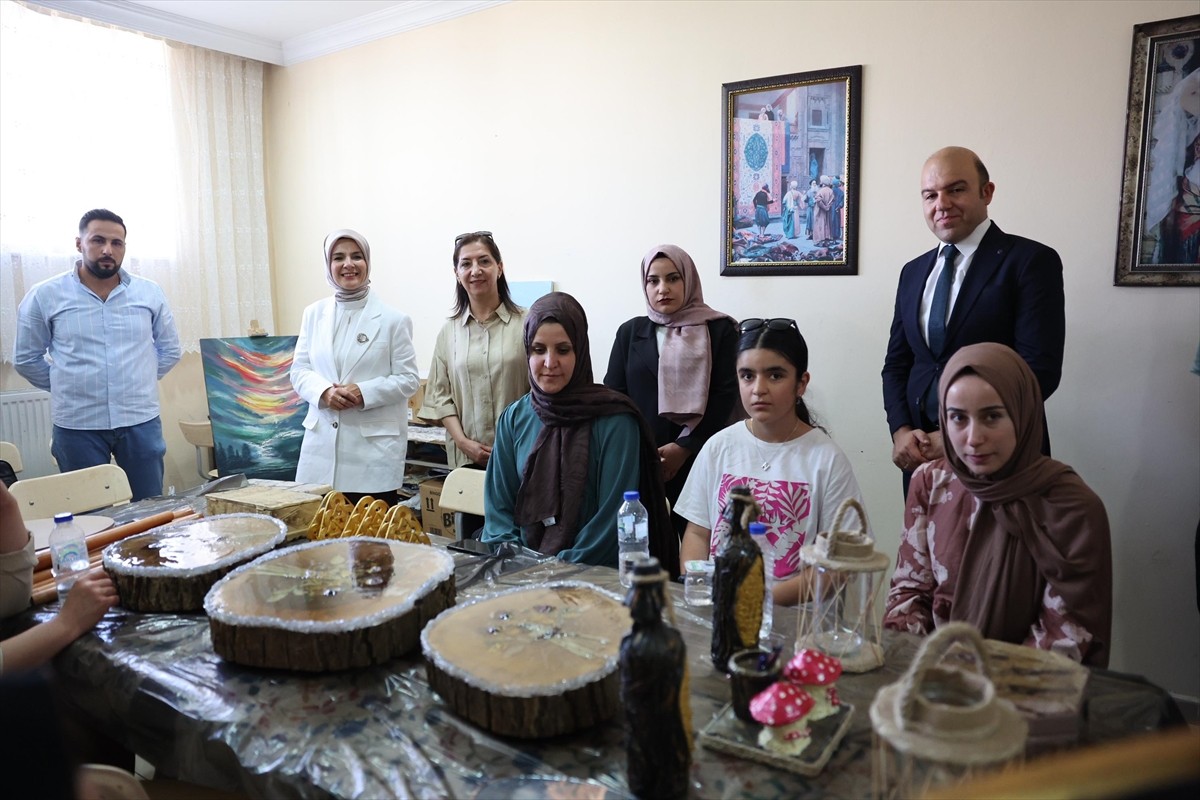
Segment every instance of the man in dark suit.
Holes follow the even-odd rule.
[[[954,352],[962,346],[988,341],[1009,345],[1026,360],[1038,379],[1044,399],[1059,386],[1064,349],[1065,323],[1062,263],[1056,251],[1035,241],[1003,233],[986,215],[995,188],[982,161],[971,150],[949,146],[932,155],[924,165],[920,184],[925,218],[932,233],[944,244],[905,264],[900,277],[887,352],[882,373],[885,408],[893,442],[893,462],[903,471],[906,496],[911,470],[944,454],[938,420],[937,387],[943,368]],[[1048,436],[1043,443],[1043,451],[1049,453]]]

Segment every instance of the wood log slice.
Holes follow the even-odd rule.
[[[287,531],[286,525],[268,515],[239,513],[214,516],[155,529],[111,544],[103,552],[103,566],[116,584],[121,604],[128,609],[143,612],[185,612],[201,610],[208,590],[230,570],[273,549],[283,542]]]
[[[416,649],[423,626],[455,602],[454,558],[440,548],[367,537],[350,537],[299,545],[269,554],[231,572],[214,586],[205,600],[214,650],[225,659],[248,666],[315,672],[342,670],[385,663]]]
[[[582,582],[559,582],[513,589],[479,598],[444,612],[425,629],[421,636],[429,684],[456,713],[494,734],[532,739],[560,735],[597,724],[614,716],[619,709],[619,674],[617,668],[620,643],[631,627],[631,616],[619,596]]]

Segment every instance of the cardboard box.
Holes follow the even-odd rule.
[[[452,539],[456,539],[455,522],[455,513],[441,508],[440,500],[444,484],[444,479],[435,479],[422,482],[419,487],[420,491],[422,518],[422,527],[426,533],[439,535]]]
[[[407,402],[408,410],[408,418],[409,422],[416,421],[420,424],[420,420],[417,419],[416,414],[423,404],[427,379],[420,379],[419,387],[415,394],[410,397]]]
[[[322,496],[273,487],[249,486],[244,488],[223,492],[217,492],[207,495],[207,515],[234,513],[256,513],[269,515],[287,524],[287,538],[291,539],[305,534],[322,500]]]

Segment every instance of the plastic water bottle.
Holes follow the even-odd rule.
[[[60,600],[65,600],[66,595],[78,578],[87,573],[90,567],[85,536],[83,530],[75,524],[71,513],[59,513],[54,516],[55,525],[52,530],[48,541],[52,562],[52,573],[56,580],[57,589]]]
[[[631,563],[635,553],[649,557],[648,534],[648,513],[640,501],[639,491],[626,491],[623,496],[624,501],[618,511],[617,522],[619,573],[621,584],[628,588],[631,584],[632,578]]]
[[[759,635],[760,642],[766,642],[772,631],[773,621],[773,590],[775,582],[775,561],[773,549],[766,537],[766,524],[759,522],[754,522],[749,525],[750,535],[762,552],[763,557],[765,594],[762,619]]]

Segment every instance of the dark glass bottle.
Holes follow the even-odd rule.
[[[765,586],[764,559],[761,551],[748,532],[749,523],[758,519],[758,507],[747,487],[741,486],[732,488],[722,517],[729,523],[729,534],[726,542],[715,558],[713,585],[713,633],[711,655],[714,666],[723,672],[728,672],[728,661],[736,651],[757,647],[762,620]]]
[[[667,573],[662,570],[657,559],[650,557],[635,562],[631,587],[626,603],[630,608],[633,624],[631,632],[622,640],[619,659],[621,696],[625,714],[625,738],[627,757],[627,781],[631,793],[638,798],[684,798],[688,793],[692,746],[692,734],[686,647],[679,631],[663,620],[663,610],[667,607],[666,588]]]

